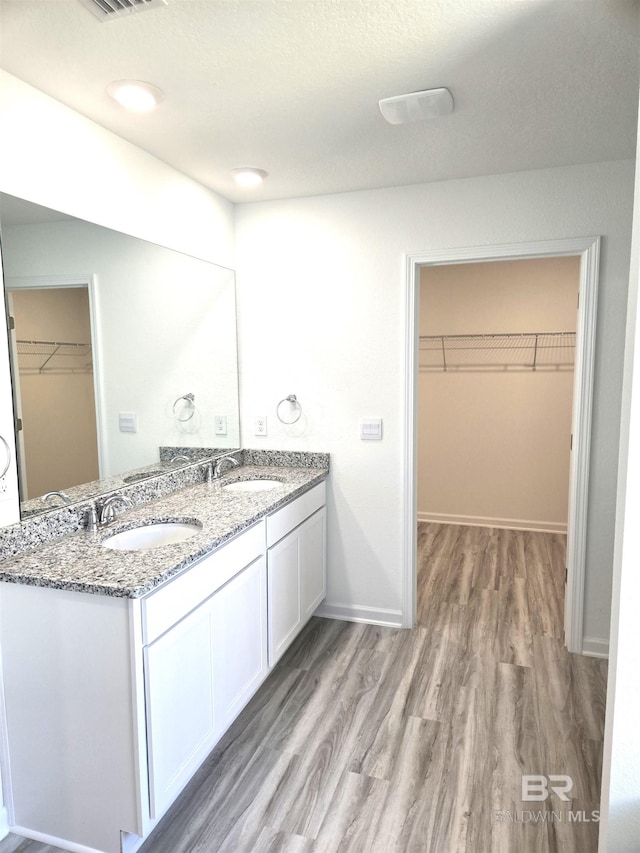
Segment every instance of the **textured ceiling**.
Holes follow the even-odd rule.
[[[168,6],[102,24],[77,0],[0,0],[0,66],[234,201],[300,196],[634,157],[638,92],[637,6],[632,0],[169,0]],[[436,86],[448,86],[455,100],[454,114],[433,121],[401,126],[387,125],[378,109],[378,99]],[[167,98],[152,115],[126,115],[104,92],[109,81],[123,78],[145,79],[164,89]],[[247,163],[265,169],[271,175],[262,187],[249,193],[234,187],[228,170]]]

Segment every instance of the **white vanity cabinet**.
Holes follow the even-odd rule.
[[[200,765],[215,743],[267,675],[266,573],[264,556],[260,556],[199,607],[144,650],[145,696],[149,774],[150,817],[155,819],[164,812]]]
[[[150,815],[153,820],[163,814],[268,673],[267,653],[266,576],[264,553],[264,525],[262,521],[218,551],[203,559],[189,571],[142,601],[142,612],[146,731],[148,755]]]
[[[265,524],[263,519],[140,600],[13,584],[0,584],[0,624],[13,824],[16,832],[65,848],[121,853],[121,831],[126,834],[128,850],[148,834],[208,754],[226,728],[268,674]]]
[[[269,616],[269,665],[273,667],[326,596],[326,493],[325,484],[321,483],[267,518],[267,561]]]
[[[325,486],[322,482],[245,530],[144,597],[136,599],[17,584],[0,583],[0,643],[4,680],[11,819],[15,832],[67,849],[88,849],[110,853],[135,850],[172,803],[325,596]]]
[[[267,654],[266,583],[265,559],[262,555],[242,571],[202,605],[144,650],[145,696],[149,774],[150,815],[153,820],[163,814],[210,751],[212,747],[260,685],[268,673]]]
[[[213,746],[216,736],[216,718],[214,704],[214,685],[212,611],[211,603],[206,603],[197,609],[150,646],[144,649],[145,693],[149,774],[150,817],[154,819],[164,812]]]

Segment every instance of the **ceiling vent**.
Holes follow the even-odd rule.
[[[103,22],[120,18],[127,17],[132,14],[167,5],[168,0],[80,0],[83,6],[90,10],[99,20]]]
[[[382,114],[388,123],[396,125],[435,118],[453,112],[453,97],[447,88],[436,88],[431,89],[383,99],[379,101],[379,107]]]

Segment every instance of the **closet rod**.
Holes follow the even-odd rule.
[[[567,338],[575,340],[575,332],[560,331],[562,332],[533,332],[511,333],[486,333],[464,334],[426,335],[420,335],[420,341],[439,341],[459,340],[480,341],[498,339],[504,339],[506,340],[541,337],[562,338]],[[573,347],[574,343],[564,345]]]
[[[23,363],[20,364],[20,372],[48,372],[50,368],[45,371],[46,365],[55,357],[82,357],[91,355],[91,344],[88,343],[17,339],[16,346],[18,355],[24,357],[37,357],[40,363],[36,366],[30,366]],[[76,368],[64,368],[63,371],[78,372]],[[84,371],[88,368],[85,364]]]
[[[536,370],[540,368],[561,370],[573,367],[576,332],[557,332],[488,333],[470,334],[420,335],[421,368],[434,370],[465,369],[518,369]],[[486,361],[478,362],[479,353],[485,353]],[[430,359],[427,364],[421,362]]]

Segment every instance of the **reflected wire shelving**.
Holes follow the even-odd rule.
[[[576,332],[533,332],[527,333],[440,335],[420,335],[419,371],[457,371],[461,372],[484,371],[573,371],[575,360]]]
[[[55,341],[27,340],[17,340],[16,345],[20,374],[72,373],[91,373],[93,368],[92,363],[92,348],[90,343],[61,342]]]

